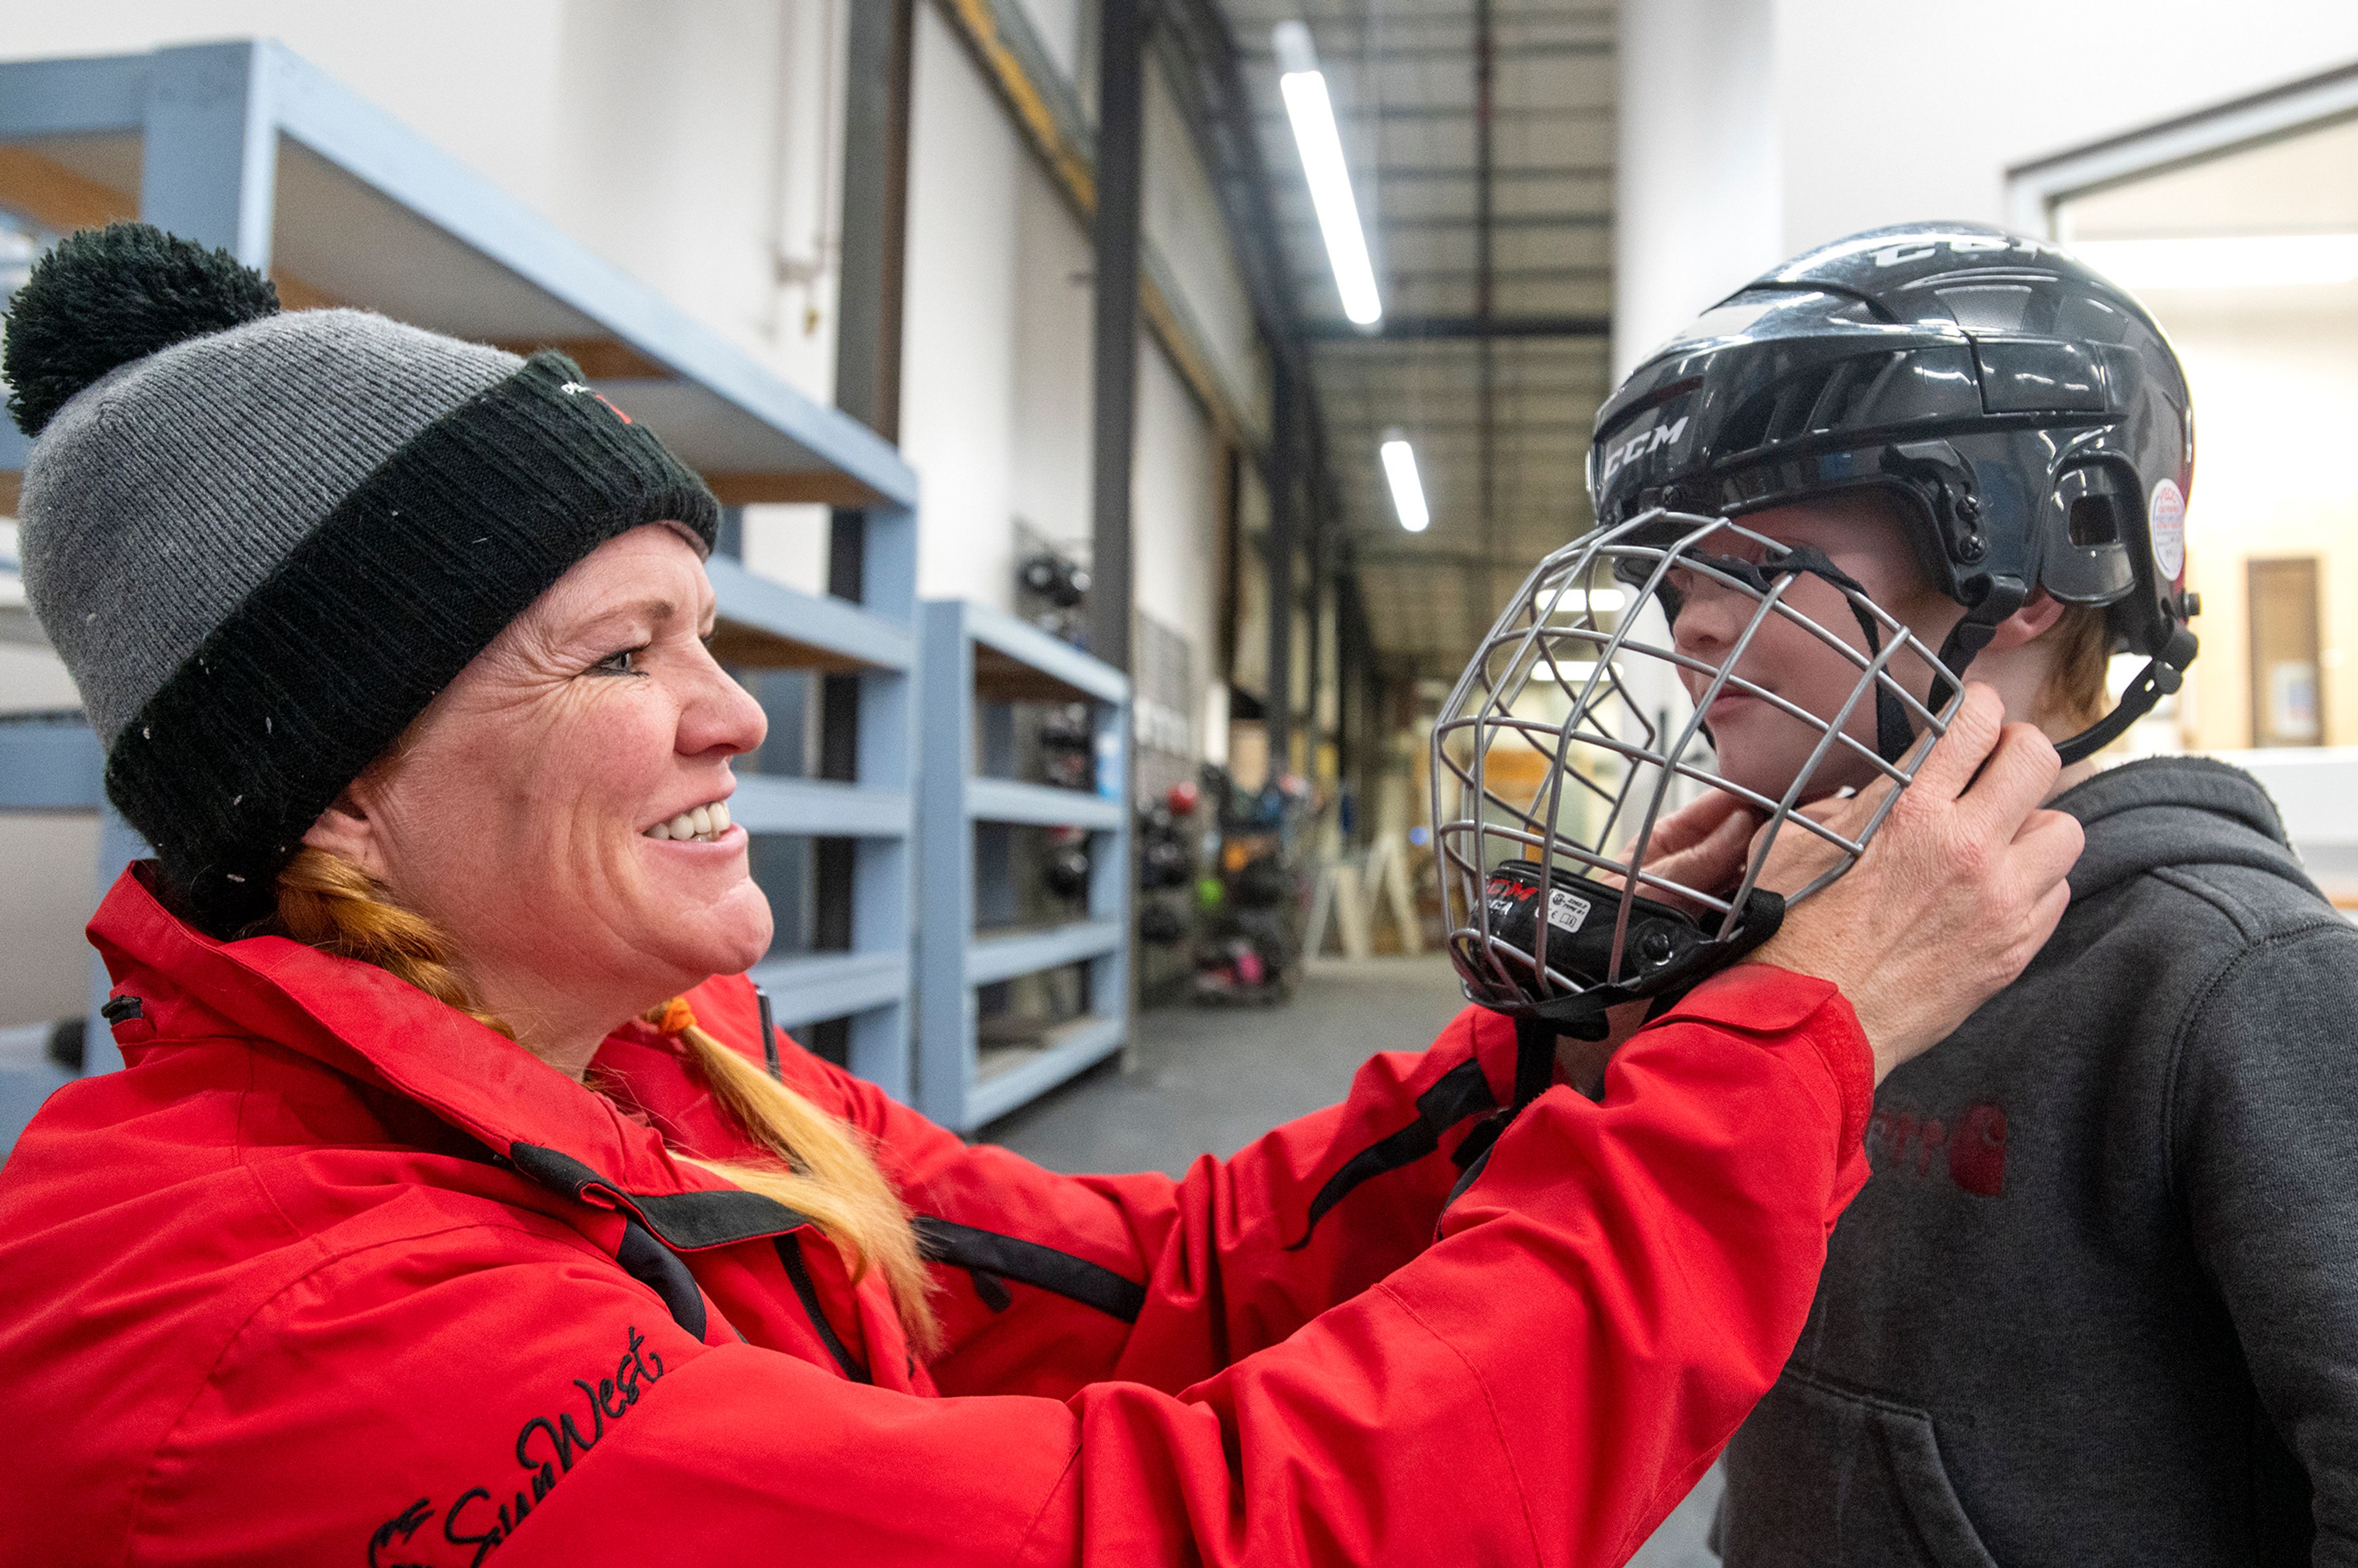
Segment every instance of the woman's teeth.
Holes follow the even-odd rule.
[[[680,814],[646,830],[644,836],[661,840],[691,840],[711,842],[727,832],[731,823],[726,801],[717,801]]]

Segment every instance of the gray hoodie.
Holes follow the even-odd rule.
[[[2087,828],[2064,922],[2026,973],[1931,1052],[1893,1073],[1880,1089],[1866,1146],[1876,1173],[1836,1227],[1816,1303],[1782,1378],[1730,1444],[1718,1541],[1730,1568],[1837,1564],[2008,1565],[2358,1563],[2358,935],[2302,874],[2267,796],[2247,774],[2213,762],[2161,759],[2114,768],[2058,798]]]

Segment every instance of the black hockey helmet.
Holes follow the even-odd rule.
[[[1805,253],[1730,296],[1650,356],[1598,411],[1587,476],[1598,523],[1610,527],[1650,510],[1734,516],[1850,489],[1873,486],[1900,497],[1917,554],[1933,584],[1969,611],[1940,654],[1944,666],[1959,673],[2035,587],[2067,604],[2107,607],[2113,649],[2144,654],[2149,663],[2110,716],[2058,748],[2069,762],[2105,746],[2178,685],[2197,647],[2186,622],[2198,605],[2184,590],[2183,516],[2193,461],[2191,406],[2182,371],[2160,328],[2133,297],[2055,245],[1982,225],[1942,222],[1872,230]]]

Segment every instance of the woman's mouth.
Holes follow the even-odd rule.
[[[714,842],[730,831],[730,817],[725,799],[718,799],[680,813],[644,830],[643,836],[659,840]]]

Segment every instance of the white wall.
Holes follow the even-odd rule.
[[[1619,122],[1623,164],[1617,183],[1616,373],[1735,286],[1800,250],[1867,227],[1926,218],[2004,222],[2006,169],[2020,163],[2358,59],[2358,8],[2342,0],[1979,0],[1968,9],[1920,0],[1623,0]]]
[[[1912,0],[1779,0],[1777,35],[1787,245],[1792,251],[1873,225],[1927,217],[2004,222],[2005,169],[2015,165],[2358,60],[2358,7],[2335,0],[1979,0],[1968,10]]]
[[[411,0],[396,8],[364,7],[308,0],[83,0],[69,5],[33,0],[0,0],[0,58],[23,59],[138,51],[164,46],[259,36],[272,36],[543,212],[554,185],[557,139],[551,133],[563,95],[558,75],[558,40],[566,0]]]
[[[844,17],[845,0],[697,0],[693,5],[649,5],[642,0],[565,0],[559,31],[558,76],[564,92],[555,121],[549,214],[593,250],[690,309],[812,396],[832,400]]]
[[[272,36],[495,182],[616,266],[659,290],[813,396],[832,396],[834,168],[838,161],[842,39],[851,0],[704,0],[660,6],[633,0],[423,0],[390,8],[295,0],[86,0],[72,5],[0,0],[0,59],[109,53],[241,37]]]
[[[926,597],[963,597],[1004,606],[1011,597],[1018,286],[1024,185],[1044,178],[957,38],[931,5],[915,10],[902,401],[902,447],[924,485],[918,589]]]
[[[1012,501],[1015,514],[1044,535],[1086,551],[1093,532],[1094,382],[1094,259],[1090,239],[1045,175],[1027,165],[1027,177],[1020,182],[1017,222],[1016,371],[1012,413],[1015,435]]]
[[[1613,365],[1617,381],[1693,316],[1779,260],[1784,253],[1776,63],[1777,0],[1621,0],[1619,15]]]
[[[902,447],[920,474],[925,500],[920,546],[920,592],[1007,605],[1013,600],[1014,521],[1019,517],[1046,537],[1086,547],[1092,530],[1093,253],[1088,233],[1035,158],[951,27],[931,6],[917,10],[904,340]],[[1133,603],[1190,639],[1198,672],[1208,672],[1219,643],[1218,445],[1207,415],[1150,333],[1141,332],[1134,472]],[[1143,228],[1173,263],[1190,311],[1206,328],[1224,370],[1249,390],[1255,380],[1250,310],[1232,265],[1214,198],[1159,76],[1149,72]],[[1067,19],[1045,0],[1035,0],[1036,22],[1053,45]]]
[[[1210,673],[1219,644],[1221,518],[1217,466],[1222,460],[1211,422],[1159,346],[1141,333],[1133,477],[1135,607],[1186,637],[1194,650],[1193,670],[1199,684]]]
[[[1260,431],[1267,427],[1268,378],[1262,367],[1249,297],[1237,270],[1235,255],[1218,200],[1161,70],[1147,70],[1143,118],[1141,231],[1146,240],[1168,265],[1184,310],[1203,334],[1212,373],[1240,408],[1242,421]]]

